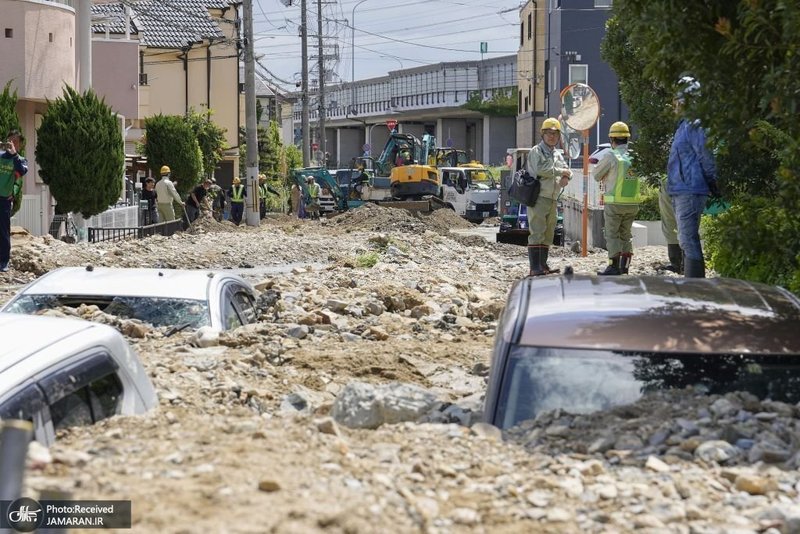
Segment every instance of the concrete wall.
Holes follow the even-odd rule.
[[[547,0],[538,0],[535,6],[533,1],[528,0],[520,11],[520,24],[517,31],[520,36],[517,58],[518,88],[518,114],[516,122],[516,146],[532,146],[540,140],[536,134],[543,119],[545,107],[545,90],[546,70],[545,57],[547,29]]]
[[[75,40],[75,11],[64,4],[23,0],[0,0],[0,28],[12,31],[12,37],[5,37],[5,30],[0,36],[0,89],[11,79],[12,89],[17,91],[19,99],[53,99],[62,95],[64,85],[75,86],[76,59]]]
[[[506,152],[506,148],[513,148],[516,141],[515,132],[516,119],[513,117],[488,117],[484,122],[484,136],[488,135],[490,139],[488,155],[483,157],[483,163],[488,165],[501,164],[505,164]]]
[[[348,167],[352,158],[363,155],[363,149],[365,132],[363,128],[342,128],[337,130],[339,138],[338,149],[336,156],[337,163],[339,168]]]
[[[92,44],[92,85],[95,92],[116,112],[128,118],[138,118],[138,103],[139,71],[138,58],[139,42],[133,40],[111,39],[93,39]]]
[[[444,147],[450,146],[454,148],[467,150],[474,149],[475,143],[468,143],[467,138],[466,126],[467,122],[465,119],[441,119],[441,130],[437,132],[437,144]]]

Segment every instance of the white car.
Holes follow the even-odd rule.
[[[168,326],[180,329],[207,326],[219,331],[231,329],[255,321],[257,294],[250,284],[236,274],[198,270],[162,269],[143,268],[63,267],[52,271],[30,283],[21,290],[2,308],[0,312],[33,314],[60,306],[76,307],[82,304],[94,304],[106,313],[123,318],[138,319],[157,327]]]
[[[118,414],[127,415],[143,413],[157,405],[157,398],[152,384],[140,362],[138,356],[119,333],[111,327],[86,321],[12,314],[0,314],[0,338],[4,339],[0,347],[0,419],[18,419],[33,422],[35,439],[46,446],[54,442],[58,430],[73,426],[89,425]]]

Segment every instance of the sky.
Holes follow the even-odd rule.
[[[357,80],[387,75],[389,71],[448,61],[481,60],[480,43],[487,42],[488,52],[483,55],[483,59],[516,54],[519,40],[519,0],[323,0],[323,32],[326,49],[325,55],[338,53],[338,59],[326,61],[326,67],[334,72],[331,83],[350,82],[354,73]],[[301,77],[300,0],[292,0],[288,7],[278,0],[253,0],[254,33],[258,62],[257,73],[284,91],[294,91]],[[308,49],[310,67],[316,63],[317,47],[317,0],[307,0],[309,36]],[[309,78],[317,78],[313,72]]]

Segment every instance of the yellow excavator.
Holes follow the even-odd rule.
[[[441,191],[441,180],[436,166],[434,150],[436,138],[426,133],[421,141],[411,134],[392,132],[375,166],[377,172],[376,176],[390,176],[390,190],[392,198],[402,200],[418,200],[428,196],[437,197]]]

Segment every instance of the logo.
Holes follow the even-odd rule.
[[[31,532],[40,527],[44,518],[42,507],[36,500],[28,498],[21,498],[12,502],[7,510],[7,519],[10,526],[19,532]]]

